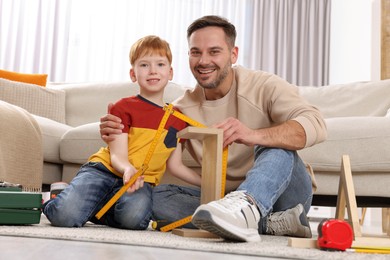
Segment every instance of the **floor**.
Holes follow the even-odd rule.
[[[25,260],[32,259],[48,259],[52,260],[73,259],[80,259],[87,260],[92,259],[96,260],[103,259],[108,259],[112,260],[121,259],[154,260],[154,259],[185,260],[201,259],[204,260],[232,260],[273,259],[280,259],[278,258],[269,258],[218,253],[184,250],[147,247],[113,244],[59,240],[18,237],[13,237],[1,236],[1,228],[0,230],[0,259],[21,259]],[[363,231],[371,233],[381,232],[380,225],[374,224],[374,226],[366,225],[363,226]],[[317,235],[317,228],[319,221],[312,219],[311,224],[313,235]]]
[[[87,260],[92,259],[96,260],[103,259],[108,259],[112,260],[121,259],[151,260],[158,259],[181,260],[191,260],[196,259],[209,260],[232,260],[273,259],[279,258],[268,258],[227,254],[206,252],[172,249],[146,247],[122,245],[86,242],[42,239],[32,238],[12,237],[0,236],[0,259],[22,259],[26,260],[31,259],[48,259],[52,260],[73,259],[80,259]]]

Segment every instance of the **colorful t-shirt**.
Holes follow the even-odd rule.
[[[139,95],[120,99],[112,108],[110,113],[121,118],[124,126],[122,133],[128,133],[128,157],[129,161],[136,169],[140,169],[145,159],[156,134],[162,118],[165,112],[162,107],[146,99]],[[166,169],[166,162],[172,151],[176,148],[178,140],[176,136],[176,133],[186,127],[187,123],[171,115],[168,120],[157,144],[151,159],[148,164],[148,168],[144,174],[146,182],[157,185],[159,184]],[[122,178],[122,174],[116,171],[111,164],[109,147],[102,147],[98,152],[92,155],[89,159],[90,161],[103,163],[112,173]]]

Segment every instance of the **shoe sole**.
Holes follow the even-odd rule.
[[[256,242],[261,241],[260,235],[259,235],[257,230],[245,229],[245,232],[240,231],[234,226],[215,216],[213,216],[207,211],[203,210],[199,210],[192,218],[192,223],[197,227],[204,230],[208,231],[221,237],[225,239],[230,240],[244,242]],[[217,223],[223,223],[225,227],[229,228],[231,230],[235,230],[238,232],[233,233]]]

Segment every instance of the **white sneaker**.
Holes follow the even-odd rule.
[[[258,230],[258,224],[260,220],[260,214],[258,209],[249,196],[243,191],[235,191],[228,194],[222,199],[199,206],[192,217],[192,223],[197,227],[208,231],[226,239],[238,241],[256,242],[261,240]]]

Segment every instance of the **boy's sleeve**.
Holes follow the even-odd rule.
[[[109,113],[118,117],[122,120],[122,125],[123,123],[124,127],[122,130],[122,133],[128,133],[131,123],[131,118],[129,113],[126,108],[129,107],[125,105],[125,101],[122,99],[115,103],[110,110]]]

